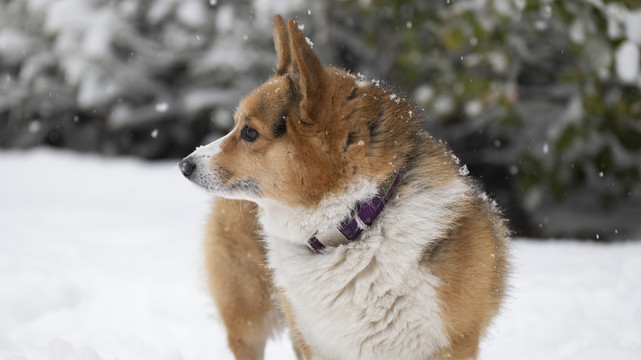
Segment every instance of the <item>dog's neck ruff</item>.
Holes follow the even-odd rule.
[[[385,206],[398,182],[402,170],[395,170],[379,187],[377,194],[365,202],[358,205],[355,210],[352,210],[350,215],[343,220],[338,227],[334,227],[329,230],[322,233],[318,233],[309,238],[305,245],[313,252],[320,254],[327,248],[346,244],[357,239],[364,229],[370,227],[375,219],[382,211]]]

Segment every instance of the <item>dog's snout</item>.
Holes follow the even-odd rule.
[[[191,157],[188,157],[184,159],[179,163],[179,167],[183,175],[188,178],[193,172],[196,167],[195,163]]]

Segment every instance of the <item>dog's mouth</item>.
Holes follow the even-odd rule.
[[[248,178],[235,181],[230,181],[231,173],[227,170],[221,167],[212,169],[206,164],[209,160],[209,156],[196,156],[192,154],[179,162],[178,166],[181,172],[187,179],[208,191],[224,197],[235,198],[257,198],[261,196],[261,192],[258,179]]]

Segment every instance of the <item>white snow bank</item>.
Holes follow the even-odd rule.
[[[206,291],[201,248],[201,237],[210,197],[183,179],[175,163],[150,164],[127,159],[111,160],[95,157],[39,150],[26,153],[0,153],[0,304],[0,359],[231,359],[223,328],[216,319],[217,315]],[[267,356],[276,359],[294,358],[289,345],[284,340],[269,346]]]
[[[182,178],[175,163],[150,164],[128,159],[109,159],[43,150],[26,152],[0,152],[0,316],[0,359],[232,359],[226,345],[225,334],[205,289],[201,243],[202,230],[210,197]],[[514,247],[513,289],[503,312],[483,344],[481,359],[631,359],[641,357],[641,243],[607,245],[581,244],[569,241],[543,243],[517,240]],[[294,359],[288,339],[283,338],[268,344],[266,359]]]
[[[485,342],[481,359],[584,359],[641,359],[641,243],[635,242],[608,245],[567,241],[534,242],[521,240],[514,243],[512,290],[503,312],[496,321]]]

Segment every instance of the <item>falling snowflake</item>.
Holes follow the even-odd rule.
[[[168,110],[169,106],[166,102],[161,102],[163,103],[157,103],[155,106],[155,108],[157,112],[165,112]]]

